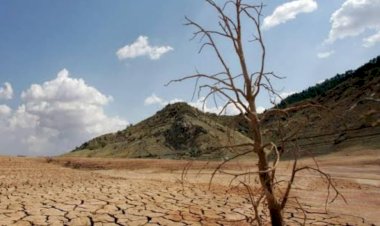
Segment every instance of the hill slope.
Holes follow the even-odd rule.
[[[349,70],[342,74],[338,74],[333,77],[306,89],[300,92],[292,94],[280,102],[279,107],[282,108],[289,105],[309,99],[316,98],[326,99],[328,93],[335,95],[338,95],[334,98],[338,98],[340,97],[339,93],[344,89],[355,88],[363,88],[365,89],[370,88],[369,92],[370,91],[376,92],[376,90],[373,90],[373,82],[379,81],[378,80],[380,72],[380,55],[355,70]],[[335,88],[339,88],[335,90]]]
[[[287,145],[296,140],[303,150],[311,151],[315,154],[322,154],[354,146],[380,148],[380,56],[355,70],[336,76],[301,92],[292,95],[282,101],[277,107],[281,108],[298,106],[307,103],[322,104],[326,109],[314,108],[303,109],[291,112],[286,116],[279,117],[263,114],[261,121],[265,139],[279,143],[279,124],[285,136],[293,134]],[[202,112],[184,103],[175,103],[167,106],[153,116],[137,124],[117,133],[108,134],[92,139],[73,151],[66,156],[156,158],[176,158],[220,159],[233,155],[229,150],[214,148],[228,145],[252,142],[247,136],[247,126],[241,115],[233,116],[219,116]]]
[[[317,154],[322,154],[354,146],[374,148],[380,149],[380,56],[355,70],[351,70],[320,83],[301,92],[292,95],[282,101],[278,107],[282,108],[286,106],[290,107],[297,106],[307,103],[322,104],[327,109],[305,109],[291,112],[288,117],[289,125],[286,127],[289,134],[299,129],[296,136],[302,148]],[[263,122],[263,127],[268,129],[276,126],[278,121],[271,118]]]
[[[129,127],[122,131],[97,137],[85,143],[67,155],[69,156],[108,157],[152,158],[188,158],[195,157],[201,159],[217,159],[232,156],[227,149],[217,149],[217,147],[241,143],[251,142],[251,140],[242,134],[232,130],[226,126],[217,122],[210,117],[210,114],[202,112],[184,103],[170,104],[153,116],[135,125]]]

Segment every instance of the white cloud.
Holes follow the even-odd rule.
[[[39,123],[39,117],[27,111],[25,105],[21,105],[9,119],[9,128],[17,133],[19,129],[35,128],[38,127]]]
[[[200,97],[199,99],[195,101],[187,102],[190,106],[192,106],[200,110],[205,112],[219,114],[223,110],[223,106],[222,105],[216,106],[211,106],[206,102],[204,105],[204,97]],[[144,105],[157,105],[161,107],[165,106],[170,103],[171,104],[179,102],[186,102],[184,100],[176,98],[169,101],[166,100],[154,94],[151,95],[144,100]],[[240,111],[236,106],[231,104],[224,110],[223,114],[231,115],[235,115],[240,113]]]
[[[167,103],[165,105],[169,103],[171,104],[180,102],[184,102],[184,100],[177,98],[175,98],[171,100]]]
[[[153,93],[151,96],[147,97],[144,101],[144,105],[153,105],[157,104],[162,105],[166,105],[166,102],[161,98],[157,96]]]
[[[287,91],[279,93],[279,96],[275,96],[274,101],[275,104],[279,103],[284,99],[289,96],[297,92],[291,91]]]
[[[164,98],[159,97],[155,94],[153,93],[151,96],[147,97],[144,101],[144,105],[153,105],[166,106],[167,104],[171,104],[179,102],[185,102],[181,99],[176,98],[169,101],[162,99]]]
[[[75,79],[69,77],[69,73],[65,68],[59,72],[54,80],[48,81],[42,84],[43,85],[34,84],[26,91],[22,92],[21,96],[23,100],[31,104],[35,102],[40,103],[56,102],[61,103],[77,103],[93,105],[104,105],[111,101],[112,97],[104,95],[94,88],[85,84],[84,79]]]
[[[6,82],[3,85],[3,87],[0,87],[0,99],[12,99],[13,95],[13,89],[10,83]]]
[[[380,33],[380,18],[379,14],[380,10],[380,0],[346,0],[339,9],[335,11],[332,15],[330,19],[331,24],[331,28],[326,42],[331,43],[339,39],[343,39],[347,37],[352,37],[357,36],[367,30],[373,30]],[[374,44],[379,41],[380,34],[376,34],[364,39],[364,46],[370,46]]]
[[[264,18],[264,20],[262,28],[266,30],[283,23],[286,23],[287,21],[295,19],[298,14],[303,13],[309,13],[315,11],[318,7],[317,2],[313,0],[296,0],[288,2],[287,2],[279,6],[274,10],[272,14]]]
[[[147,56],[151,59],[153,60],[157,60],[164,54],[170,51],[175,50],[170,46],[150,46],[149,44],[148,37],[144,36],[139,36],[136,41],[129,45],[126,45],[118,50],[116,53],[118,57],[120,60],[128,58],[134,58],[142,56]]]
[[[375,34],[363,39],[363,46],[367,48],[371,47],[380,42],[380,30],[379,32]]]
[[[259,106],[257,108],[257,113],[261,114],[262,113],[267,109],[263,108],[265,107]]]
[[[0,121],[0,143],[7,143],[7,145],[0,147],[0,153],[17,154],[20,152],[23,154],[58,154],[70,150],[76,146],[91,138],[108,132],[112,132],[124,128],[128,123],[124,120],[117,117],[112,117],[105,115],[104,108],[113,98],[103,94],[93,87],[89,86],[81,79],[70,78],[68,71],[65,69],[60,71],[55,79],[39,84],[32,84],[30,88],[23,92],[21,96],[23,103],[13,113],[9,114]],[[13,142],[9,141],[7,137],[13,137]]]
[[[315,84],[320,84],[326,81],[326,79],[322,79],[316,82],[318,83]]]
[[[2,117],[7,116],[11,114],[12,110],[9,106],[5,105],[0,105],[0,117]]]
[[[283,97],[283,99],[295,93],[294,91],[285,91],[287,92],[282,92],[279,94],[282,99]]]
[[[334,51],[333,50],[331,51],[321,52],[317,54],[317,57],[321,59],[324,59],[330,57],[333,53],[334,55]]]
[[[205,97],[202,97],[197,100],[193,102],[188,102],[189,105],[199,109],[200,110],[205,112],[218,114],[229,115],[236,115],[241,113],[241,111],[233,104],[228,105],[223,111],[223,104],[219,104],[218,106],[215,106],[215,104],[210,106],[210,104],[206,101],[205,103],[204,98]],[[241,106],[240,109],[243,109]]]

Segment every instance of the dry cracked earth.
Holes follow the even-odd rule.
[[[131,171],[123,169],[111,170],[95,170],[75,169],[64,167],[58,164],[48,163],[43,159],[14,157],[0,157],[0,225],[17,225],[21,226],[40,225],[255,225],[254,219],[254,212],[247,195],[238,190],[229,189],[221,183],[216,185],[209,191],[202,181],[183,185],[177,181],[181,171],[169,171],[165,172],[150,170]],[[355,191],[357,185],[346,187],[348,191],[354,191],[352,196],[357,198],[351,206],[367,201],[367,206],[374,214],[363,217],[360,212],[333,211],[328,213],[311,208],[312,203],[308,203],[308,199],[304,200],[305,209],[309,214],[305,225],[376,225],[376,212],[380,206],[378,184],[364,186],[372,197],[367,197],[365,192],[357,197]],[[284,213],[288,225],[302,225],[304,221],[304,214],[300,209],[290,205]],[[296,187],[303,195],[310,196],[307,191]],[[339,208],[350,209],[349,205],[338,204]],[[363,207],[358,208],[364,211]]]

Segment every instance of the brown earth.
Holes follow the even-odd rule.
[[[244,190],[228,186],[230,178],[224,175],[218,175],[208,191],[208,185],[211,170],[217,163],[194,162],[183,181],[182,170],[189,162],[172,160],[90,159],[58,158],[54,159],[11,157],[0,157],[0,225],[248,225],[253,224],[254,214],[247,195]],[[326,214],[324,203],[326,195],[326,185],[321,178],[311,173],[301,175],[294,186],[293,195],[298,196],[307,214],[306,225],[380,225],[380,218],[378,211],[380,204],[380,156],[377,150],[361,150],[360,155],[353,151],[347,151],[319,158],[320,165],[324,170],[332,175],[340,190],[347,200],[347,204],[341,199],[328,206]],[[304,220],[304,213],[294,202],[289,204],[284,214],[288,225],[301,225]],[[250,159],[226,166],[228,170],[249,169]],[[278,170],[284,179],[287,175],[286,169],[290,167],[289,162],[283,162]],[[311,164],[311,159],[304,159],[301,164]]]

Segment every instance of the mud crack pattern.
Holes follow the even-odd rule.
[[[232,192],[226,194],[223,188],[212,192],[201,186],[190,186],[185,189],[178,183],[120,178],[98,174],[94,171],[90,171],[70,169],[25,158],[10,158],[0,157],[0,225],[17,225],[21,226],[42,225],[172,225],[252,225],[254,216],[248,197]],[[307,224],[318,225],[347,225],[369,225],[363,218],[351,216],[337,216],[317,213],[309,215]],[[284,214],[289,225],[299,225],[303,223],[303,213],[296,209],[292,209]]]

